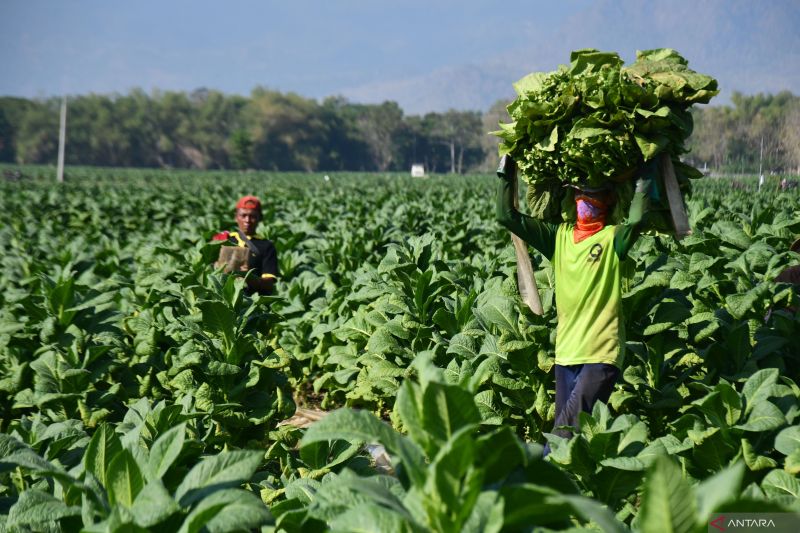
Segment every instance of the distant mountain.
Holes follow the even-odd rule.
[[[424,75],[395,80],[367,84],[342,91],[342,95],[353,101],[368,103],[377,103],[387,100],[392,100],[398,102],[407,115],[423,114],[430,111],[444,111],[451,109],[485,111],[499,99],[511,100],[514,96],[512,83],[526,73],[524,71],[514,72],[511,67],[500,65],[466,65],[462,66],[443,68]]]
[[[568,61],[570,50],[586,48],[617,51],[628,63],[634,59],[636,49],[674,47],[690,61],[690,67],[718,78],[722,94],[711,103],[726,104],[735,90],[749,95],[761,92],[775,93],[785,90],[800,93],[800,0],[777,0],[758,2],[747,0],[710,0],[657,5],[631,0],[598,0],[585,9],[578,10],[559,26],[538,25],[515,27],[510,23],[511,30],[523,35],[528,45],[507,50],[487,63],[445,67],[424,75],[365,84],[343,90],[342,94],[352,100],[370,103],[394,99],[409,115],[450,109],[485,110],[498,100],[514,98],[512,83],[531,71],[549,71]]]

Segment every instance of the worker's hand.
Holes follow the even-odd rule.
[[[644,163],[639,169],[638,174],[639,179],[645,179],[655,181],[659,174],[659,168],[658,164],[661,156],[657,156]]]
[[[652,187],[652,181],[653,180],[641,177],[636,180],[635,193],[644,193],[650,195]]]
[[[655,157],[641,166],[638,172],[638,177],[636,184],[635,192],[646,194],[651,200],[658,201],[660,196],[657,183],[658,183],[659,170],[658,163],[659,158]]]
[[[512,158],[508,155],[504,155],[501,159],[499,165],[497,169],[497,174],[498,178],[510,181],[516,178],[516,171],[517,169],[516,164]]]
[[[249,265],[245,263],[243,263],[239,268],[239,272],[243,272],[245,273],[249,271]]]

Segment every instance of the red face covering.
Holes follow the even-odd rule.
[[[578,243],[603,229],[608,211],[609,207],[608,203],[602,199],[595,196],[589,196],[579,192],[576,196],[577,218],[576,225],[574,229],[574,243]]]

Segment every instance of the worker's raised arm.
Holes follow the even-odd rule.
[[[498,222],[503,226],[550,259],[554,255],[557,225],[546,223],[521,213],[514,206],[514,198],[515,192],[514,181],[516,177],[511,161],[510,165],[501,166],[498,170],[498,180],[496,216]]]
[[[639,237],[644,217],[649,205],[649,199],[655,186],[658,173],[655,157],[640,170],[626,223],[621,226],[615,237],[614,245],[618,258],[624,259]]]

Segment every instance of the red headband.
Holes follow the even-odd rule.
[[[253,196],[244,196],[238,200],[236,205],[236,209],[243,208],[248,209],[252,209],[256,210],[261,211],[261,202],[257,197]]]

